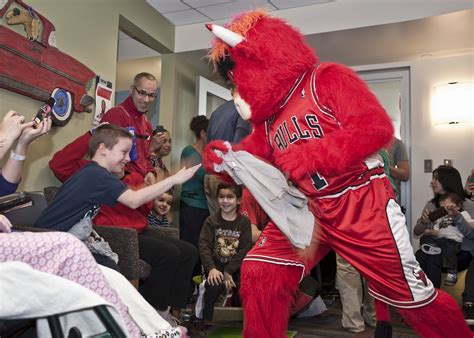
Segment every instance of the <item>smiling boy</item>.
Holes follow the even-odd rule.
[[[199,248],[202,264],[206,273],[207,279],[204,297],[203,318],[206,322],[212,320],[215,303],[218,297],[225,289],[229,292],[240,284],[240,266],[245,256],[252,246],[252,239],[250,222],[248,218],[238,212],[242,196],[242,187],[230,184],[220,183],[217,188],[217,200],[219,207],[219,211],[207,218],[202,228],[199,240]],[[234,306],[238,305],[238,297],[233,297],[232,301]]]
[[[150,226],[159,226],[168,227],[171,225],[170,216],[170,212],[173,205],[174,194],[172,189],[163,194],[153,201],[153,207],[148,215],[147,219]]]
[[[84,166],[61,186],[51,205],[44,210],[34,225],[38,227],[70,232],[80,238],[90,249],[98,263],[118,270],[113,252],[102,249],[102,245],[95,245],[100,242],[104,243],[92,230],[92,220],[96,215],[102,204],[113,206],[118,202],[134,209],[156,198],[176,184],[180,184],[192,177],[199,166],[184,169],[160,182],[138,190],[129,189],[117,176],[123,175],[124,168],[130,160],[129,152],[132,146],[132,137],[129,132],[113,125],[107,124],[98,127],[94,132],[89,142],[89,155],[92,161]]]

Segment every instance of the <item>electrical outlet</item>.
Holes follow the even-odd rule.
[[[430,159],[425,159],[424,162],[424,173],[431,173],[432,171],[432,160]]]

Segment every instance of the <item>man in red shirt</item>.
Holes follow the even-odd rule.
[[[155,178],[153,174],[153,168],[148,159],[149,150],[153,129],[150,121],[146,114],[156,98],[156,93],[158,85],[157,79],[150,73],[143,72],[136,75],[130,89],[130,94],[128,98],[120,104],[108,110],[100,122],[107,122],[125,128],[133,128],[135,136],[134,141],[136,152],[136,157],[131,153],[131,160],[126,169],[130,172],[136,172],[143,176],[148,184],[155,183]]]

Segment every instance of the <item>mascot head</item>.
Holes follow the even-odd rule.
[[[218,37],[213,41],[213,45],[209,53],[209,57],[221,75],[235,85],[234,101],[239,112],[243,118],[257,124],[266,120],[277,111],[297,79],[307,70],[312,68],[318,60],[313,49],[306,44],[301,33],[280,19],[271,17],[264,11],[254,11],[239,15],[225,28],[220,26],[208,24],[207,28]]]

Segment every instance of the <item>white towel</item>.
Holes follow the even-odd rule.
[[[226,171],[234,180],[238,184],[244,184],[272,220],[295,247],[303,249],[310,245],[315,221],[314,216],[308,209],[306,196],[293,186],[289,186],[287,181],[283,174],[275,167],[255,157],[250,153],[243,151],[234,152],[230,149],[225,155],[216,150],[216,154],[223,159],[223,164],[213,166],[216,172]]]

